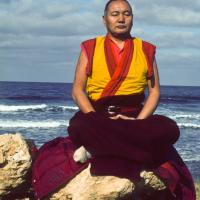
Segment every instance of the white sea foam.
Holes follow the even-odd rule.
[[[181,149],[179,150],[181,157],[182,157],[184,161],[193,162],[198,161],[196,162],[200,161],[200,155],[199,154],[195,154],[191,152],[189,152],[185,151]]]
[[[64,110],[70,110],[77,111],[79,108],[76,106],[59,106]]]
[[[24,111],[37,110],[41,110],[45,111],[45,110],[49,111],[54,110],[54,111],[59,110],[68,111],[66,110],[73,111],[77,111],[78,109],[78,107],[76,106],[65,106],[53,105],[40,104],[36,105],[0,105],[0,112],[13,112]]]
[[[0,105],[0,112],[14,112],[28,110],[44,109],[48,106],[45,104],[40,104],[38,105],[19,105],[15,106],[11,105]]]
[[[51,120],[50,122],[50,120],[46,121],[36,121],[20,120],[13,121],[7,120],[0,120],[0,127],[3,128],[55,128],[61,126],[68,126],[69,122],[70,121],[55,121]]]
[[[192,162],[196,162],[200,161],[200,156],[196,156],[194,157],[187,155],[188,156],[184,155],[181,155],[182,159],[185,161]],[[181,153],[180,152],[180,154],[181,154]],[[194,154],[193,153],[193,155],[194,155]]]
[[[172,116],[173,118],[178,119],[182,118],[189,119],[200,119],[200,115],[195,113],[190,113],[192,114],[177,114]]]
[[[180,111],[176,111],[166,108],[160,108],[154,113],[164,115],[175,120],[199,120],[200,118],[200,114],[196,113],[198,112],[193,112],[185,111],[187,112]]]
[[[192,128],[196,129],[200,128],[200,124],[188,123],[177,123],[179,127],[184,128]]]

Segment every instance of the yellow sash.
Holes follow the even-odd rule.
[[[142,40],[138,38],[134,38],[133,41],[134,50],[132,59],[129,70],[126,76],[118,89],[115,93],[114,95],[126,95],[142,93],[144,90],[147,84],[147,70],[148,70],[146,58],[142,48]],[[104,46],[105,42],[105,37],[97,37],[96,39],[96,43],[94,51],[92,70],[92,74],[88,77],[86,88],[87,93],[90,99],[96,100],[100,98],[102,93],[104,89],[110,81],[120,81],[119,79],[114,76],[115,72],[114,73],[112,78],[109,72],[105,54]],[[119,66],[116,66],[116,70],[117,68]]]

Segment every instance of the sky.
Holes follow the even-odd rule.
[[[80,52],[80,43],[85,40],[100,35],[106,35],[106,30],[102,22],[102,16],[106,0],[4,0],[0,0],[0,81],[19,81],[42,82],[72,82],[78,56]],[[200,86],[200,0],[191,1],[189,0],[130,0],[131,5],[133,6],[134,22],[131,34],[144,40],[155,44],[157,48],[156,55],[160,78],[161,85],[173,85]]]

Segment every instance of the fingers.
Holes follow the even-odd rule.
[[[131,120],[135,120],[135,118],[133,117],[129,117],[124,115],[118,114],[118,115],[111,117],[110,118],[110,119],[114,119],[114,120],[118,119]]]
[[[123,116],[125,115],[122,115],[118,116],[122,119],[129,120],[135,120],[135,118],[131,117]]]
[[[117,116],[108,117],[111,119],[115,119],[113,120],[119,119],[119,115],[115,115]]]

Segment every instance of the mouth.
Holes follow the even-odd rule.
[[[117,26],[116,27],[116,28],[121,29],[125,29],[127,27],[124,25],[119,25]]]

